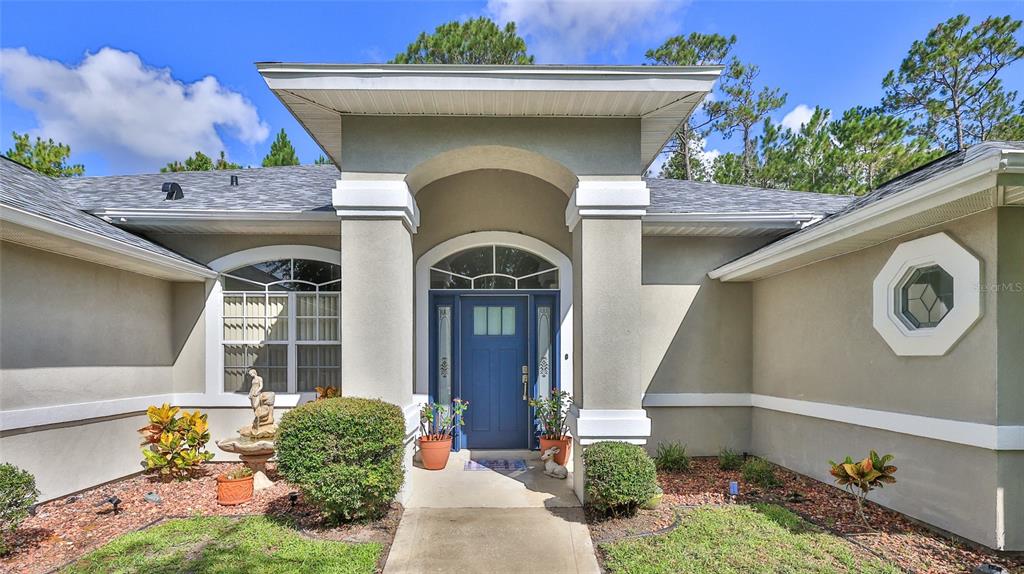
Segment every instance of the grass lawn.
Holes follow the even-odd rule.
[[[61,572],[68,573],[94,574],[142,572],[148,574],[194,573],[227,574],[323,573],[340,574],[372,574],[382,549],[377,543],[356,544],[309,539],[289,528],[262,517],[249,517],[238,519],[223,517],[196,517],[170,521],[142,531],[124,535],[87,555]]]
[[[601,545],[607,569],[613,573],[671,573],[686,572],[691,574],[714,573],[824,573],[845,572],[899,574],[899,569],[882,561],[855,553],[846,541],[818,529],[782,507],[766,504],[762,505],[698,508],[685,515],[678,529],[664,535],[622,541]]]

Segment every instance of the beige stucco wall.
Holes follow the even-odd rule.
[[[0,377],[0,409],[9,410],[172,392],[172,369],[176,351],[173,328],[175,312],[173,283],[4,242],[0,244]]]
[[[1024,208],[1016,207],[999,208],[998,217],[998,263],[996,284],[986,286],[997,295],[998,351],[998,423],[1005,425],[1024,425]],[[1022,492],[1022,506],[1024,503],[1024,492]],[[1024,515],[1023,505],[1020,514]]]
[[[641,222],[637,219],[611,219],[583,218],[573,230],[573,280],[574,402],[583,409],[639,409],[641,401],[640,359],[641,355],[641,311],[640,298],[641,276]]]
[[[645,393],[750,393],[752,388],[752,308],[751,285],[746,283],[724,283],[707,278],[707,272],[766,243],[768,238],[718,237],[643,237],[641,305],[642,306],[641,355],[642,385]],[[645,407],[653,425],[648,449],[653,453],[660,442],[680,442],[692,455],[713,455],[723,446],[739,451],[750,450],[750,407]]]
[[[687,454],[693,456],[716,456],[723,447],[738,452],[749,452],[751,448],[751,407],[647,407],[646,411],[652,422],[652,434],[646,446],[649,453],[656,454],[658,444],[676,442],[686,447]]]
[[[983,308],[988,311],[952,350],[940,357],[897,357],[872,326],[872,281],[900,242],[944,230],[983,261],[984,284],[996,281],[996,210],[984,212],[896,240],[753,283],[753,390],[760,394],[990,424],[996,424],[996,293],[984,293]]]
[[[996,546],[996,495],[997,455],[994,451],[884,431],[837,422],[758,409],[753,409],[752,444],[753,451],[775,462],[827,483],[831,483],[828,461],[849,456],[863,457],[871,449],[895,455],[897,484],[872,492],[871,499],[908,515],[991,547]]]
[[[446,177],[426,186],[416,194],[416,200],[420,210],[420,226],[413,240],[414,259],[418,259],[427,250],[451,238],[475,231],[504,231],[520,233],[539,239],[567,254],[571,253],[571,238],[565,222],[565,213],[568,197],[549,183],[524,173],[502,170],[477,170]]]
[[[642,366],[644,391],[651,393],[742,393],[751,391],[752,331],[751,321],[752,313],[751,285],[747,283],[725,283],[707,278],[707,272],[726,262],[755,249],[768,240],[760,238],[672,237],[645,237],[643,241],[642,264]]]
[[[560,163],[577,175],[640,175],[640,120],[620,118],[506,118],[347,116],[343,120],[342,154],[345,171],[376,173],[408,173],[421,163],[441,153],[470,146],[499,144],[531,151]]]

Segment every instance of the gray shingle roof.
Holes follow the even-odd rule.
[[[0,156],[0,205],[13,208],[57,222],[61,223],[157,254],[192,264],[196,262],[148,240],[121,229],[99,218],[84,212],[79,204],[60,186],[63,181],[41,175],[5,157]]]
[[[998,150],[1024,150],[1024,142],[1004,141],[991,141],[981,143],[960,151],[945,155],[882,184],[876,190],[853,201],[843,209],[832,215],[829,219],[834,219],[872,204],[880,200],[906,190],[922,182],[936,177],[951,170],[959,167],[976,158]]]
[[[853,196],[769,189],[683,180],[651,178],[646,180],[651,194],[651,203],[647,213],[729,213],[806,212],[824,215],[842,210],[853,200]]]
[[[61,182],[84,209],[170,209],[239,210],[331,211],[331,192],[340,176],[334,165],[301,165],[234,170],[70,178]],[[665,179],[647,179],[651,192],[651,213],[754,212],[774,212],[797,211],[825,214],[834,212],[848,205],[850,197]],[[162,183],[176,181],[183,189],[184,199],[168,202],[161,191]],[[231,175],[238,175],[239,186],[230,186]]]
[[[175,209],[303,211],[332,210],[331,192],[340,174],[333,165],[300,165],[249,169],[70,178],[61,182],[85,209]],[[181,200],[168,201],[160,190],[164,182],[177,182],[182,188],[184,196]],[[231,175],[238,176],[238,186],[230,186]]]

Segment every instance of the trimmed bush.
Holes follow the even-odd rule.
[[[654,460],[657,469],[663,471],[687,471],[690,467],[690,458],[686,453],[686,445],[681,445],[677,442],[659,443]]]
[[[404,482],[403,458],[405,430],[404,415],[399,407],[379,400],[343,397],[318,400],[304,404],[284,414],[279,425],[276,442],[279,472],[289,481],[299,486],[305,498],[320,508],[330,520],[343,521],[379,517],[385,513]]]
[[[752,457],[743,465],[742,472],[743,479],[750,483],[766,488],[772,488],[780,485],[781,483],[775,475],[775,467],[769,461],[756,457]]]
[[[720,470],[739,470],[743,465],[743,459],[742,455],[728,448],[724,447],[720,449],[718,457],[718,462]]]
[[[642,447],[622,442],[600,442],[586,448],[583,453],[586,483],[585,492],[587,504],[599,513],[614,515],[630,515],[658,493],[655,464]]]
[[[6,535],[14,531],[28,515],[30,507],[36,503],[39,493],[35,486],[35,480],[32,474],[9,463],[2,463],[0,467],[0,556],[7,554],[10,550],[7,546]]]

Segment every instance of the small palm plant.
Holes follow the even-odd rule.
[[[870,492],[876,488],[882,488],[887,484],[895,484],[896,480],[893,474],[897,471],[897,467],[887,464],[894,458],[890,453],[880,457],[873,449],[868,457],[859,462],[855,462],[849,455],[840,464],[829,460],[831,467],[830,474],[834,477],[837,484],[845,488],[855,496],[858,514],[866,527],[873,530],[864,513],[864,504]]]
[[[424,404],[421,409],[420,418],[420,435],[426,440],[444,440],[452,437],[456,428],[463,425],[463,416],[470,403],[459,398],[454,398],[450,407],[442,403]]]

